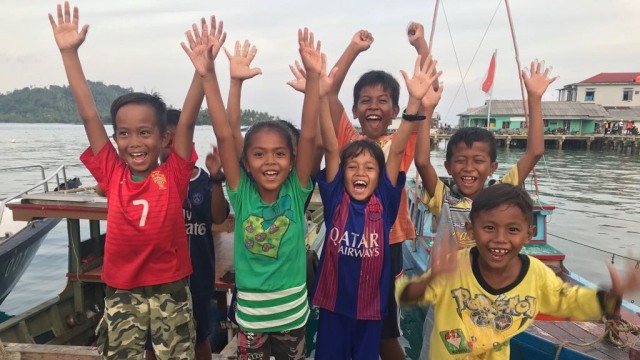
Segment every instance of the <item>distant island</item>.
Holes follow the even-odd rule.
[[[0,123],[58,123],[81,124],[82,122],[78,115],[75,103],[69,87],[63,86],[51,85],[43,88],[33,87],[27,87],[9,92],[0,95]],[[125,88],[118,85],[107,85],[102,82],[87,81],[91,90],[101,119],[107,124],[111,124],[110,107],[113,100],[119,96],[135,91],[131,88]],[[267,113],[253,110],[242,110],[241,117],[241,124],[248,126],[256,122],[264,120],[279,120],[280,118]],[[197,124],[202,125],[211,124],[206,109],[200,111]]]

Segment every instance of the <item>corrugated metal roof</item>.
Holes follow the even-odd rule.
[[[598,104],[587,104],[578,102],[544,101],[542,103],[543,118],[548,119],[565,119],[592,118],[596,120],[601,120],[610,119],[611,115],[606,111],[604,107]],[[522,100],[493,100],[491,103],[491,116],[523,116],[522,104]],[[479,107],[470,108],[465,112],[457,115],[460,116],[487,116],[487,104]]]
[[[640,107],[631,107],[627,108],[608,108],[607,110],[611,116],[614,120],[618,120],[622,119],[623,120],[640,121]]]
[[[591,77],[580,82],[581,83],[625,83],[640,82],[640,72],[628,72],[626,73],[601,73],[597,75]]]

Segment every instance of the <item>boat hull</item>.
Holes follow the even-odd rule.
[[[19,280],[31,262],[42,242],[51,229],[59,223],[60,219],[53,218],[37,219],[30,222],[21,230],[8,238],[0,244],[0,304],[6,298]]]

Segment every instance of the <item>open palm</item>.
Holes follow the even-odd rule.
[[[257,52],[257,48],[251,45],[251,43],[246,39],[241,47],[239,40],[235,44],[234,52],[232,55],[225,47],[224,49],[225,53],[229,60],[230,64],[230,75],[232,79],[239,80],[244,80],[252,78],[262,73],[259,68],[250,68],[251,64]]]
[[[57,23],[52,14],[48,15],[57,45],[61,51],[68,50],[76,50],[85,40],[88,29],[88,25],[84,25],[79,32],[78,29],[79,11],[77,7],[73,7],[73,14],[71,14],[69,2],[64,2],[64,12],[61,4],[57,4]]]
[[[199,75],[204,76],[213,72],[213,63],[226,39],[226,34],[223,30],[223,25],[222,20],[216,27],[216,21],[215,16],[211,16],[211,27],[208,26],[204,18],[201,19],[201,33],[196,24],[192,24],[192,30],[185,32],[188,40],[188,45],[182,42],[181,45],[185,52],[189,57]]]

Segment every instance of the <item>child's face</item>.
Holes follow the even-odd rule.
[[[391,93],[389,90],[385,91],[382,85],[367,86],[362,88],[357,102],[353,107],[353,116],[359,120],[364,135],[371,139],[376,140],[380,137],[386,135],[387,130],[390,125],[392,120],[396,117],[399,111],[399,107],[393,104]]]
[[[117,145],[120,158],[126,162],[130,170],[133,175],[146,177],[150,172],[158,166],[158,161],[161,150],[168,142],[168,138],[167,134],[161,134],[157,124],[156,114],[154,109],[149,105],[131,103],[123,106],[118,111],[115,119],[117,127],[114,135],[114,139]]]
[[[355,157],[348,159],[344,165],[344,182],[345,188],[350,197],[356,200],[362,201],[366,200],[372,195],[378,184],[380,173],[380,169],[377,161],[369,152],[365,151]]]
[[[474,199],[483,188],[486,180],[497,169],[498,163],[491,161],[490,154],[490,144],[483,142],[474,142],[470,148],[463,142],[453,145],[452,157],[450,161],[445,161],[445,167],[448,173],[452,177],[460,192],[469,198]]]
[[[285,138],[277,132],[266,129],[253,135],[251,142],[248,146],[245,156],[245,168],[253,177],[257,185],[260,195],[265,202],[269,203],[276,201],[281,186],[290,174],[293,165],[292,160],[292,155]]]
[[[479,264],[481,269],[497,273],[512,274],[520,269],[518,255],[522,247],[531,240],[535,230],[535,226],[530,226],[529,221],[518,207],[510,204],[504,204],[494,209],[483,211],[478,213],[472,224],[467,223],[467,231],[470,237],[475,240],[479,253]]]

